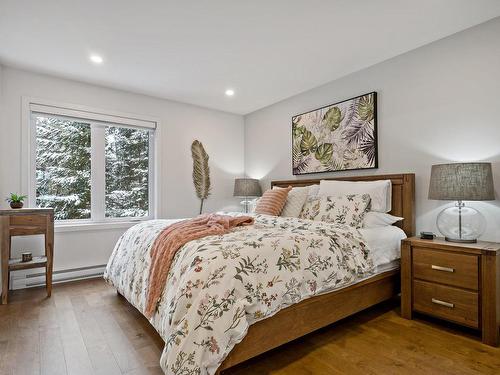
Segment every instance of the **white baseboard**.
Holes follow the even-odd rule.
[[[94,266],[79,268],[64,270],[54,271],[53,276],[53,284],[66,282],[84,279],[102,277],[103,274],[106,267],[105,265],[97,265],[99,266]],[[12,290],[34,287],[43,286],[45,285],[45,270],[41,272],[29,273],[16,272],[18,273],[11,273],[10,284]]]

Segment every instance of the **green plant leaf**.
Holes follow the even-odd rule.
[[[304,130],[301,141],[300,145],[300,149],[303,156],[306,156],[316,151],[317,146],[317,141],[316,137],[312,134],[312,132],[308,130]]]
[[[333,154],[333,145],[330,143],[324,143],[317,147],[315,154],[315,158],[323,164],[327,164],[331,161]]]
[[[294,138],[301,137],[306,129],[304,128],[306,127],[301,126],[294,122],[292,124],[292,133]]]
[[[344,115],[341,110],[337,107],[333,107],[328,110],[323,117],[323,120],[325,124],[332,132],[336,130],[338,128],[344,117]]]
[[[358,102],[357,111],[358,118],[364,121],[368,122],[374,119],[374,105],[373,94],[369,94],[371,95],[366,95],[360,98]]]
[[[307,168],[308,167],[308,163],[307,158],[302,155],[300,147],[301,142],[301,138],[294,138],[293,141],[292,153],[293,171],[294,174],[300,174],[304,172]]]
[[[19,195],[15,193],[11,193],[9,197],[7,198],[6,199],[7,202],[12,203],[19,203],[24,201],[27,197],[26,195]]]
[[[345,169],[345,166],[342,160],[336,160],[334,159],[331,166],[330,171],[340,171]]]

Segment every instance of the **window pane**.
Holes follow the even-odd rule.
[[[53,207],[55,211],[55,219],[59,220],[70,219],[89,219],[91,210],[91,163],[90,159],[91,147],[91,131],[88,123],[67,119],[62,119],[41,114],[33,116],[36,129],[36,207]]]
[[[133,129],[118,127],[106,127],[105,142],[106,178],[105,215],[110,218],[123,217],[141,217],[148,216],[149,206],[149,130]]]

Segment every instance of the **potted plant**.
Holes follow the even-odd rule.
[[[14,193],[11,193],[9,197],[5,200],[10,203],[10,207],[13,209],[19,209],[23,207],[23,201],[28,197],[25,195],[18,195]]]

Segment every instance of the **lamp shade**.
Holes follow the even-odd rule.
[[[435,200],[475,201],[486,200],[494,200],[494,190],[491,163],[474,162],[470,163],[457,163],[433,165],[431,171],[431,175],[428,198]]]
[[[258,197],[262,195],[262,191],[259,182],[260,181],[256,179],[244,178],[236,178],[234,186],[234,197]]]

